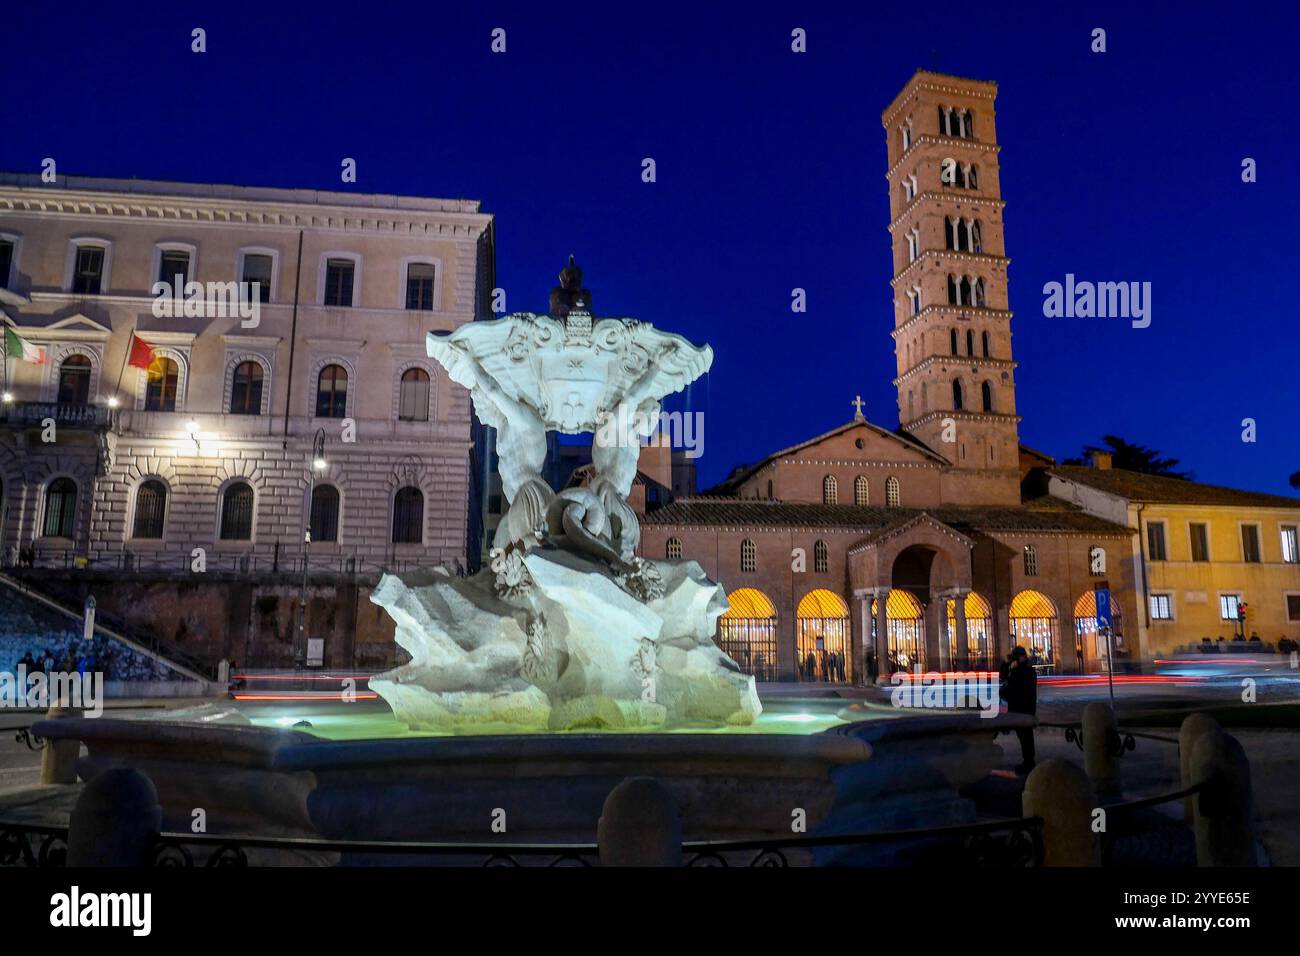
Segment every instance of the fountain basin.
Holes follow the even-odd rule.
[[[40,722],[34,731],[50,739],[81,739],[88,751],[77,766],[83,780],[113,767],[130,766],[152,778],[164,809],[164,829],[188,832],[196,809],[205,811],[208,832],[345,839],[521,843],[593,843],[603,801],[618,783],[630,776],[655,776],[674,794],[689,841],[792,836],[792,821],[801,810],[809,835],[948,825],[973,821],[973,807],[957,791],[987,774],[1002,757],[992,732],[1018,725],[1024,718],[981,719],[973,713],[862,720],[808,734],[722,733],[585,733],[325,740],[294,730],[150,720],[72,719]],[[820,861],[834,860],[834,851],[825,851]],[[332,858],[296,862],[338,862]]]

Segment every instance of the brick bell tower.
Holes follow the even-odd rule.
[[[1007,285],[1007,267],[994,119],[997,84],[918,70],[881,116],[887,137],[894,305],[899,419],[903,428],[953,464],[942,485],[945,504],[1019,504],[1018,436]]]

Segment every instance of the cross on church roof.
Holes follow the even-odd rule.
[[[855,399],[850,404],[855,407],[855,412],[854,421],[865,420],[862,410],[865,404],[860,395],[855,395]]]

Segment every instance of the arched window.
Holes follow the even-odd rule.
[[[898,507],[900,503],[900,486],[897,478],[892,476],[886,479],[886,503],[888,507]]]
[[[986,308],[985,287],[982,279],[977,279],[974,285],[974,306],[981,308]]]
[[[976,164],[972,164],[969,168],[968,186],[972,189],[978,189],[978,174]]]
[[[63,404],[83,405],[88,404],[92,369],[92,362],[86,355],[74,354],[64,359],[60,366],[57,399],[58,403]]]
[[[963,112],[963,123],[964,129],[963,136],[967,138],[973,137],[973,114],[970,110]]]
[[[949,129],[949,122],[950,110],[942,106],[938,106],[938,117],[939,123],[938,128],[940,135],[948,135]]]
[[[143,482],[137,490],[136,495],[132,537],[136,539],[161,539],[163,535],[167,493],[166,485],[161,480],[151,479]]]
[[[962,410],[964,406],[963,403],[963,392],[960,380],[954,380],[952,384],[953,402],[953,410]]]
[[[749,539],[742,540],[740,551],[741,567],[741,572],[756,572],[756,547],[753,541]]]
[[[982,401],[982,407],[984,412],[990,412],[994,411],[993,402],[993,395],[991,383],[985,380],[981,385]]]
[[[682,557],[682,542],[678,539],[672,536],[666,543],[666,558],[669,560],[680,560]]]
[[[950,330],[950,351],[953,356],[958,355],[959,350],[958,345],[958,331],[954,328]]]
[[[928,392],[927,383],[922,382],[921,389],[921,401],[922,413],[928,412]]]
[[[970,238],[971,242],[970,247],[971,251],[978,253],[982,253],[982,239],[980,223],[978,220],[972,222],[970,229]]]
[[[346,371],[341,365],[331,364],[321,370],[318,380],[316,407],[316,418],[342,418],[346,416],[346,406],[348,383],[348,376]]]
[[[1038,573],[1038,557],[1036,548],[1033,544],[1024,545],[1023,554],[1023,568],[1025,576],[1036,576]]]
[[[966,336],[966,347],[968,356],[975,356],[974,339],[974,335],[973,330],[968,329]]]
[[[394,497],[392,537],[393,543],[406,544],[420,544],[423,539],[423,511],[424,501],[422,492],[417,488],[408,486],[399,490]]]
[[[413,367],[403,372],[400,381],[399,421],[429,421],[429,399],[430,379],[428,373],[423,368]]]
[[[46,489],[43,535],[47,537],[71,538],[74,536],[77,504],[77,485],[71,478],[63,477],[53,481]]]
[[[971,240],[970,229],[967,223],[964,219],[958,219],[957,224],[957,238],[956,249],[960,251],[971,251]]]
[[[959,289],[954,276],[948,274],[947,280],[948,304],[953,305],[960,304],[959,293]]]
[[[233,372],[231,397],[229,413],[241,415],[260,415],[262,404],[263,380],[263,368],[257,361],[246,361],[239,364]]]
[[[179,378],[179,366],[173,359],[158,355],[149,366],[147,375],[144,410],[149,411],[175,411],[177,398],[177,390]]]
[[[861,506],[865,506],[869,505],[869,488],[868,479],[864,476],[860,475],[855,478],[854,487],[854,499],[855,505]],[[910,400],[911,396],[909,392],[909,415],[910,413]]]
[[[814,569],[815,573],[828,573],[829,569],[829,552],[826,543],[821,540],[817,540],[814,546]]]
[[[340,496],[337,488],[331,485],[317,485],[312,491],[310,515],[310,533],[312,542],[336,542],[338,538],[338,525]]]
[[[226,488],[222,499],[220,533],[220,540],[246,541],[251,540],[252,534],[254,499],[253,489],[246,482],[236,481]]]
[[[837,483],[836,478],[832,475],[826,475],[823,480],[823,504],[833,505],[837,503]]]
[[[945,241],[947,250],[954,250],[958,248],[957,243],[957,233],[952,219],[945,216]]]
[[[972,283],[969,277],[963,277],[960,282],[959,295],[959,300],[961,304],[968,305],[972,304],[973,300],[972,289]]]
[[[987,358],[991,357],[990,344],[990,337],[988,332],[985,330],[982,334],[982,351],[983,357]]]

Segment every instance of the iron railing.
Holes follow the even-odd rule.
[[[752,867],[790,867],[792,856],[806,857],[817,849],[881,846],[893,843],[930,844],[944,860],[956,860],[978,867],[1039,866],[1043,857],[1041,817],[991,821],[955,826],[819,836],[798,836],[736,841],[691,841],[681,845],[687,867],[728,867],[736,864],[736,856]],[[437,858],[481,858],[480,866],[515,866],[544,863],[548,866],[592,866],[598,864],[599,850],[597,844],[502,844],[345,840],[163,832],[156,837],[149,858],[153,866],[222,868],[250,866],[249,850],[266,850],[284,853]],[[61,866],[66,862],[67,828],[0,822],[0,866]]]
[[[114,413],[109,407],[91,404],[23,401],[0,403],[0,424],[21,427],[40,427],[48,418],[64,428],[85,429],[96,431],[108,431],[113,427]]]

